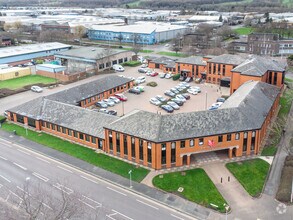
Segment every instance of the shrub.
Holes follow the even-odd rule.
[[[179,79],[180,78],[180,74],[174,74],[172,77],[172,78],[174,81]]]
[[[43,64],[45,62],[42,60],[36,60],[36,64]]]
[[[6,119],[6,117],[0,115],[0,123],[4,123]]]
[[[135,67],[141,65],[141,62],[139,61],[129,61],[124,63],[121,65],[126,66]]]
[[[146,84],[148,85],[146,86],[156,87],[157,85],[157,83],[155,82],[150,82]]]

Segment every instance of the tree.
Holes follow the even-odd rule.
[[[81,39],[82,39],[86,32],[86,28],[83,26],[81,25],[77,25],[79,26],[75,26],[74,30],[74,34],[79,40],[79,41],[81,45]]]
[[[115,38],[119,41],[119,46],[121,47],[123,39],[124,39],[123,35],[121,33],[118,35],[119,36]]]
[[[4,29],[6,32],[10,30],[12,28],[11,24],[7,23],[4,24]]]
[[[225,25],[223,26],[217,30],[217,35],[223,38],[224,39],[226,39],[230,37],[235,33],[228,25]]]
[[[138,53],[141,51],[142,47],[142,45],[138,43],[141,41],[141,37],[140,35],[135,33],[132,37],[133,43],[132,51],[134,52],[135,56],[134,60],[137,60]]]
[[[18,30],[21,29],[22,25],[21,21],[16,21],[13,23],[13,27]]]

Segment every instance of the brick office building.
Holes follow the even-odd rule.
[[[175,63],[176,59],[173,59],[165,57],[156,57],[148,59],[148,67],[152,69],[159,69],[166,73],[170,73],[175,74],[176,72],[176,68]]]
[[[190,56],[192,57],[182,58],[177,60],[176,63],[176,73],[180,73],[181,76],[185,77],[200,78],[204,78],[205,80],[206,66],[206,61],[204,61],[202,57],[196,56]]]

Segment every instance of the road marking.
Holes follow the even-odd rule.
[[[74,192],[73,190],[58,183],[55,185],[52,186],[60,190],[69,195],[70,194]]]
[[[0,143],[10,148],[12,147],[12,146],[5,143]],[[9,144],[11,144],[10,142]]]
[[[28,169],[14,162],[13,163],[13,164],[24,170],[26,170]]]
[[[114,189],[110,187],[107,187],[107,189],[111,190],[122,195],[127,196],[127,195]]]
[[[112,210],[114,213],[107,215],[106,216],[111,219],[113,220],[117,220],[111,216],[116,216],[118,214],[124,217],[125,218],[130,219],[128,220],[133,220],[133,219],[117,211],[113,209]]]
[[[0,157],[0,158],[7,161],[7,159],[1,156]]]
[[[57,166],[57,167],[68,172],[73,173],[72,171],[62,167],[58,165]]]
[[[77,199],[89,207],[95,210],[98,208],[99,208],[103,205],[102,204],[90,198],[83,195],[82,194],[83,199],[81,200],[82,199]],[[88,203],[88,202],[95,203],[91,205]],[[87,202],[83,200],[88,200]]]
[[[16,149],[19,151],[27,155],[31,155],[31,154],[20,149]]]
[[[11,181],[5,177],[1,175],[0,176],[0,177],[4,179],[5,180],[10,183]]]
[[[42,158],[38,157],[35,157],[38,159],[49,164],[50,164],[50,162]]]
[[[182,220],[184,220],[184,219],[175,215],[171,214],[172,217]]]
[[[92,182],[96,184],[99,184],[99,182],[97,182],[88,178],[84,176],[80,175],[80,177]]]
[[[46,177],[41,175],[42,174],[34,173],[36,172],[32,173],[34,176],[44,181],[45,182],[46,182],[50,179]]]
[[[52,208],[48,205],[46,203],[42,202],[43,205],[51,210],[53,210],[53,208]]]
[[[155,209],[157,210],[160,209],[156,207],[144,202],[140,200],[137,199],[135,200],[143,204]]]
[[[0,138],[0,140],[5,142],[11,144],[11,142],[6,140],[2,138]]]

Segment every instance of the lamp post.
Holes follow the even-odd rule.
[[[226,213],[226,220],[228,219],[228,215],[227,217],[228,214],[228,211],[230,207],[228,207],[230,206],[224,203],[224,205]]]
[[[131,177],[132,171],[133,170],[129,170],[128,175],[129,173],[130,186],[131,189],[132,187],[132,177],[131,179],[132,175]]]
[[[57,75],[55,67],[53,70],[54,70],[55,80],[55,87],[57,87]]]
[[[206,93],[205,106],[205,110],[207,110],[207,95],[208,95],[206,91]]]

